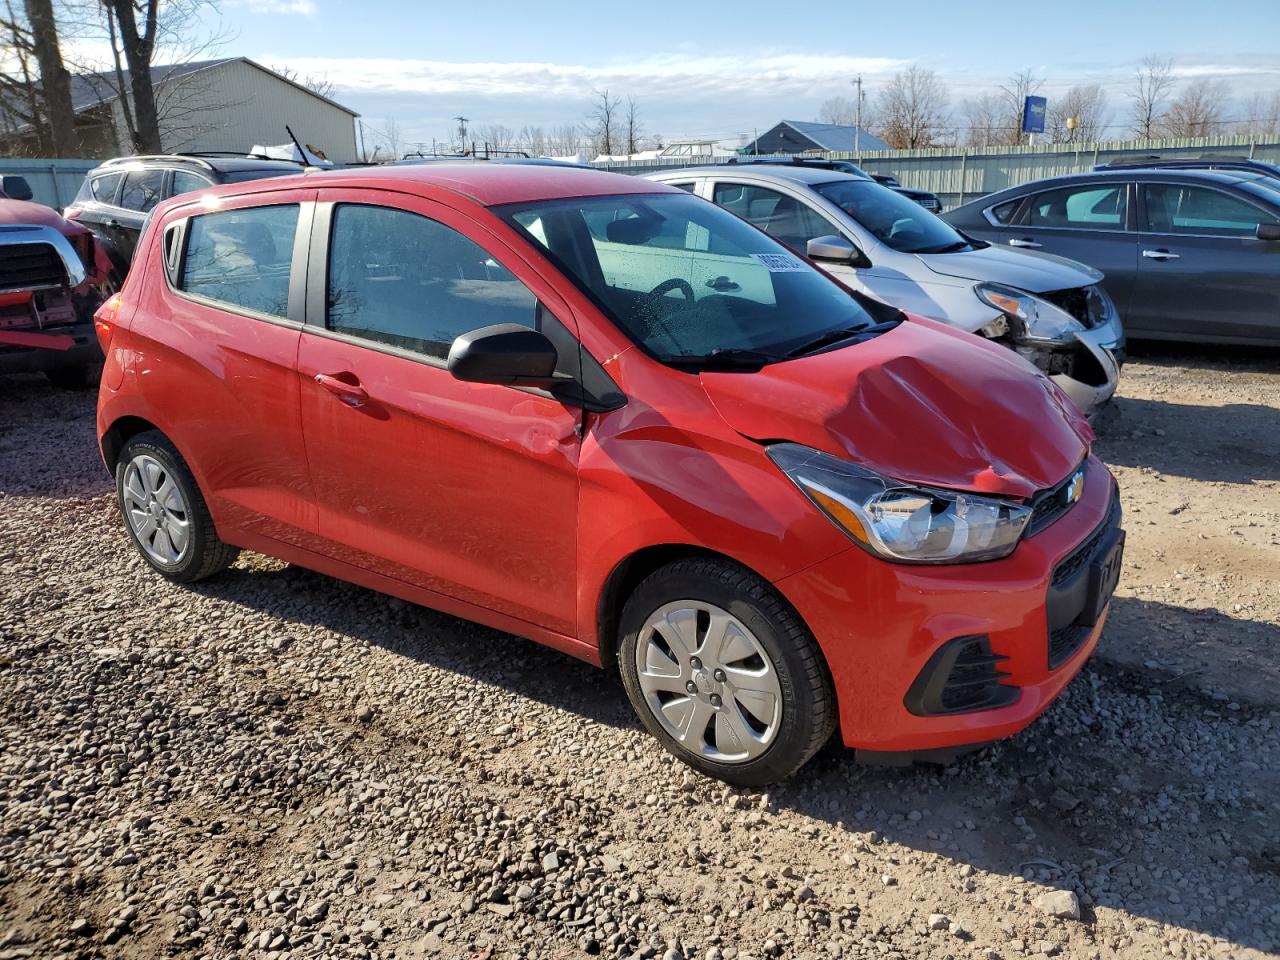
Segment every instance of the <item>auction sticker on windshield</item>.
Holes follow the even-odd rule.
[[[798,272],[803,272],[807,269],[805,263],[798,258],[788,254],[762,254],[756,253],[751,255],[771,273]]]

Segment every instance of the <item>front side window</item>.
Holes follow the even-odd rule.
[[[287,318],[290,270],[299,211],[297,204],[245,208],[190,217],[187,229],[187,245],[178,287],[187,293],[220,303],[270,316]]]
[[[114,201],[117,188],[123,176],[123,173],[113,173],[92,178],[87,183],[90,198],[98,202],[110,205]],[[81,195],[77,195],[77,200],[89,198],[83,196],[85,190],[81,190]]]
[[[755,186],[722,182],[715,184],[713,198],[715,203],[753,224],[780,242],[804,254],[809,240],[839,233],[833,225],[801,201],[773,190]]]
[[[990,208],[990,215],[997,223],[1004,224],[1009,224],[1021,204],[1021,198],[1017,198],[996,205]]]
[[[537,321],[535,294],[477,244],[450,227],[420,215],[392,208],[345,204],[334,209],[328,265],[326,324],[329,330],[445,360],[455,337],[492,324],[513,323],[534,327]]]
[[[119,207],[144,213],[150,211],[161,199],[165,171],[161,169],[148,169],[128,172],[120,196]]]
[[[1031,226],[1123,230],[1126,222],[1127,187],[1123,184],[1068,187],[1039,194],[1032,198],[1026,224]]]
[[[949,225],[914,201],[871,180],[847,179],[816,185],[814,189],[841,209],[886,246],[901,252],[920,254],[952,252],[969,249],[967,241]]]
[[[852,294],[777,242],[721,208],[684,194],[646,194],[541,201],[498,208],[498,212],[546,251],[550,259],[632,340],[662,362],[685,364],[713,359],[728,364],[734,353],[755,352],[770,362],[787,358],[824,337],[898,319],[898,311]]]
[[[1198,187],[1170,183],[1166,184],[1146,184],[1142,186],[1148,229],[1155,233],[1245,237],[1253,237],[1260,223],[1278,223],[1276,218],[1246,202],[1219,191]]]

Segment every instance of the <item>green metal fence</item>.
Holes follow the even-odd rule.
[[[0,158],[0,174],[19,175],[27,179],[32,189],[34,201],[60,210],[71,202],[78,190],[87,172],[99,165],[98,161],[73,159],[48,159]]]
[[[938,195],[947,209],[989,193],[1036,179],[1087,171],[1095,164],[1156,154],[1165,157],[1198,157],[1205,154],[1242,156],[1280,164],[1280,138],[1262,140],[1246,137],[1222,137],[1155,140],[1111,141],[1100,143],[877,151],[812,154],[829,159],[850,159],[868,172],[892,174],[906,187],[931,191]],[[594,166],[622,173],[637,174],[707,163],[673,158],[658,160],[598,163]]]

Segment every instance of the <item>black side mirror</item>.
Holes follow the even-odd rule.
[[[0,195],[14,200],[29,201],[33,199],[33,192],[25,177],[17,175],[5,175],[0,177]]]
[[[852,263],[858,256],[858,250],[852,243],[838,236],[832,235],[811,239],[807,243],[806,253],[809,259],[817,261],[826,261],[842,263]]]
[[[483,327],[458,336],[451,345],[447,363],[451,375],[458,380],[470,382],[528,386],[549,386],[556,382],[554,374],[558,360],[558,353],[553,343],[542,332],[517,324],[506,323]]]
[[[1258,224],[1256,231],[1256,235],[1257,239],[1265,241],[1280,241],[1280,224],[1273,224]]]

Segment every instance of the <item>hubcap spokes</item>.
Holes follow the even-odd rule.
[[[153,559],[165,564],[175,564],[184,554],[190,539],[190,523],[189,510],[180,489],[164,465],[149,455],[139,454],[128,463],[124,478],[122,498],[126,520],[146,554]]]
[[[769,748],[780,726],[782,697],[776,671],[763,646],[745,624],[723,609],[701,601],[678,601],[667,604],[652,613],[642,628],[635,653],[639,683],[649,709],[668,734],[692,752],[721,763],[742,763],[755,758]]]

